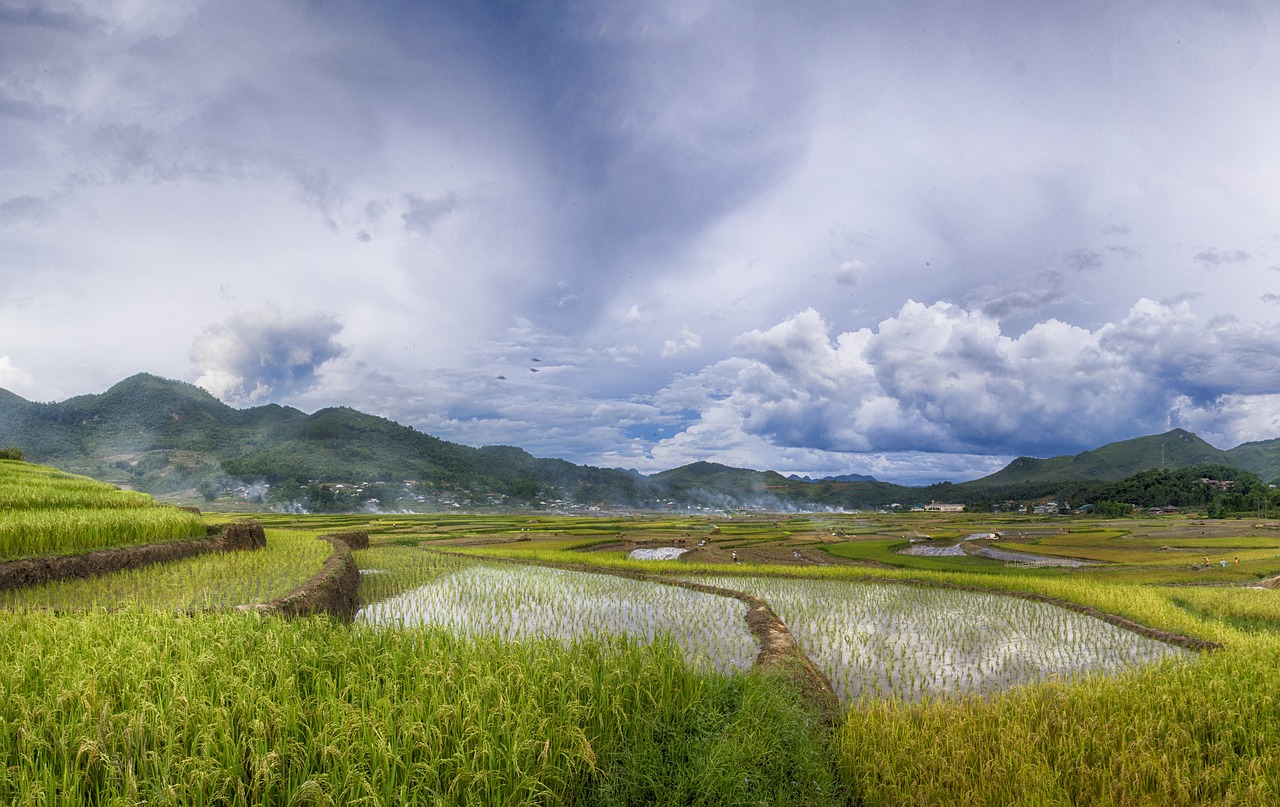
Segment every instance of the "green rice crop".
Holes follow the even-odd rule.
[[[180,611],[230,608],[238,605],[265,602],[287,594],[318,572],[333,550],[329,543],[317,540],[317,532],[273,531],[268,534],[267,547],[257,550],[205,554],[166,563],[108,573],[88,579],[64,579],[37,586],[0,592],[0,606],[11,609],[52,609],[60,611],[124,607],[133,605]]]
[[[10,805],[70,804],[245,805],[270,804],[680,805],[694,804],[838,805],[831,769],[798,698],[766,675],[720,676],[693,673],[672,644],[608,640],[502,642],[495,638],[461,639],[437,629],[371,630],[342,626],[321,618],[286,620],[242,614],[179,615],[128,608],[62,619],[42,612],[0,613],[0,801]]]
[[[803,651],[830,677],[838,695],[847,702],[870,697],[892,697],[910,700],[963,693],[990,694],[1013,686],[1056,677],[1072,677],[1091,672],[1109,672],[1161,659],[1183,656],[1188,652],[1116,627],[1098,619],[1042,603],[985,593],[920,587],[752,577],[710,578],[700,581],[762,596],[789,627]]]
[[[148,495],[133,491],[126,491],[96,480],[47,467],[19,461],[0,460],[0,511],[68,509],[124,509],[157,507],[155,501]]]
[[[1280,631],[1280,591],[1270,589],[1230,587],[1181,587],[1169,590],[1169,595],[1175,604],[1188,609],[1202,618],[1217,621],[1247,630]]]
[[[414,547],[394,546],[372,546],[367,549],[357,550],[352,554],[361,573],[360,600],[365,605],[381,601],[434,580],[443,574],[461,568],[468,561],[453,556],[435,552],[427,552]]]
[[[153,543],[204,537],[206,528],[200,516],[171,507],[157,506],[143,509],[78,509],[17,511],[0,513],[0,558],[6,559],[81,552],[130,545]]]
[[[735,599],[697,592],[682,588],[615,577],[531,566],[475,564],[449,572],[429,584],[365,607],[356,616],[357,622],[393,626],[428,624],[470,636],[498,636],[509,641],[531,637],[552,637],[569,640],[592,636],[622,635],[650,642],[668,634],[679,644],[692,664],[725,672],[750,668],[758,649],[744,622],[745,606]]]
[[[1013,804],[1074,805],[1270,805],[1280,804],[1280,642],[1270,636],[1239,639],[1226,650],[1201,655],[1187,663],[1141,666],[1119,674],[1072,683],[1056,682],[1018,688],[993,698],[932,699],[921,702],[875,701],[848,711],[838,732],[836,763],[846,784],[864,805],[962,804],[980,807]]]
[[[112,547],[177,540],[205,536],[204,522],[199,515],[158,504],[149,496],[29,463],[4,460],[0,462],[0,560],[80,552]]]

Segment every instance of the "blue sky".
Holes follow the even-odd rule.
[[[672,3],[0,2],[0,386],[32,400],[64,400],[143,370],[200,384],[232,405],[354,406],[468,445],[505,443],[583,463],[653,472],[701,459],[810,475],[861,473],[907,483],[980,477],[1019,455],[1050,456],[1183,426],[1221,447],[1280,435],[1280,12],[1266,2],[1077,3],[1059,7],[998,2]]]

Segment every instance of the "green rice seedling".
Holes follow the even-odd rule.
[[[117,571],[87,579],[58,580],[38,586],[0,592],[0,606],[13,610],[42,609],[65,611],[135,606],[182,611],[231,608],[238,605],[266,602],[289,593],[318,572],[333,550],[329,543],[317,540],[317,532],[273,531],[269,533],[266,548],[250,552],[244,551],[206,554],[140,568]]]
[[[802,650],[830,677],[838,695],[850,702],[869,697],[920,698],[970,693],[986,695],[1028,682],[1114,670],[1184,654],[1188,652],[1123,630],[1102,621],[1047,604],[983,593],[930,588],[793,579],[735,577],[702,579],[713,585],[749,592],[766,599],[791,630]]]
[[[381,601],[434,580],[446,573],[457,570],[469,562],[464,559],[436,552],[428,552],[412,547],[387,545],[354,551],[353,555],[361,573],[360,599],[363,606]]]
[[[692,664],[724,672],[749,668],[758,650],[746,627],[743,604],[734,599],[606,575],[596,575],[530,566],[474,564],[452,571],[419,588],[367,606],[355,615],[358,622],[391,626],[424,624],[442,627],[466,636],[496,635],[509,641],[542,636],[569,640],[598,635],[622,635],[650,642],[669,634],[681,646]]]

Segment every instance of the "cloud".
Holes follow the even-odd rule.
[[[1225,265],[1243,263],[1249,261],[1252,257],[1249,253],[1239,250],[1229,251],[1212,248],[1205,248],[1192,257],[1207,266],[1217,267]]]
[[[848,286],[855,285],[870,268],[867,264],[860,260],[854,259],[844,261],[837,266],[833,273],[838,284]]]
[[[665,359],[682,355],[700,350],[702,346],[702,341],[700,336],[684,325],[678,339],[666,340],[663,345],[661,357]]]
[[[15,365],[9,356],[0,354],[0,389],[5,389],[21,395],[34,386],[34,379],[30,373]]]
[[[948,452],[990,455],[1069,453],[1195,421],[1230,439],[1263,432],[1260,402],[1280,392],[1280,330],[1223,319],[1201,323],[1186,302],[1174,305],[1141,300],[1119,321],[1090,330],[1050,319],[1011,337],[990,314],[942,302],[926,305],[910,301],[879,326],[836,335],[817,312],[810,308],[767,330],[746,332],[735,344],[736,355],[676,381],[658,399],[669,408],[684,406],[699,412],[698,423],[673,445],[710,450],[754,435],[778,447],[833,452]]]
[[[8,224],[22,222],[39,223],[49,220],[53,215],[53,205],[48,199],[27,195],[12,198],[0,203],[0,226]]]
[[[346,348],[333,339],[343,328],[334,315],[318,312],[306,315],[285,315],[272,307],[237,313],[225,322],[211,325],[196,337],[190,355],[199,375],[195,383],[226,401],[237,404],[254,404],[307,392],[318,382],[320,367],[346,354]]]
[[[406,210],[400,215],[406,231],[419,234],[429,234],[436,225],[452,213],[458,205],[458,199],[455,193],[450,192],[436,198],[428,199],[414,195],[405,195]]]
[[[1086,249],[1079,249],[1066,253],[1063,257],[1064,261],[1068,267],[1076,271],[1098,270],[1103,264],[1103,258],[1101,254],[1095,251]]]

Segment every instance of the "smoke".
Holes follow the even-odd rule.
[[[346,354],[346,348],[333,338],[343,329],[335,315],[319,312],[303,315],[285,315],[271,306],[262,309],[240,312],[224,322],[208,326],[193,342],[191,357],[200,375],[195,383],[227,402],[242,405],[253,405],[272,398],[305,392],[317,385],[321,366]]]

